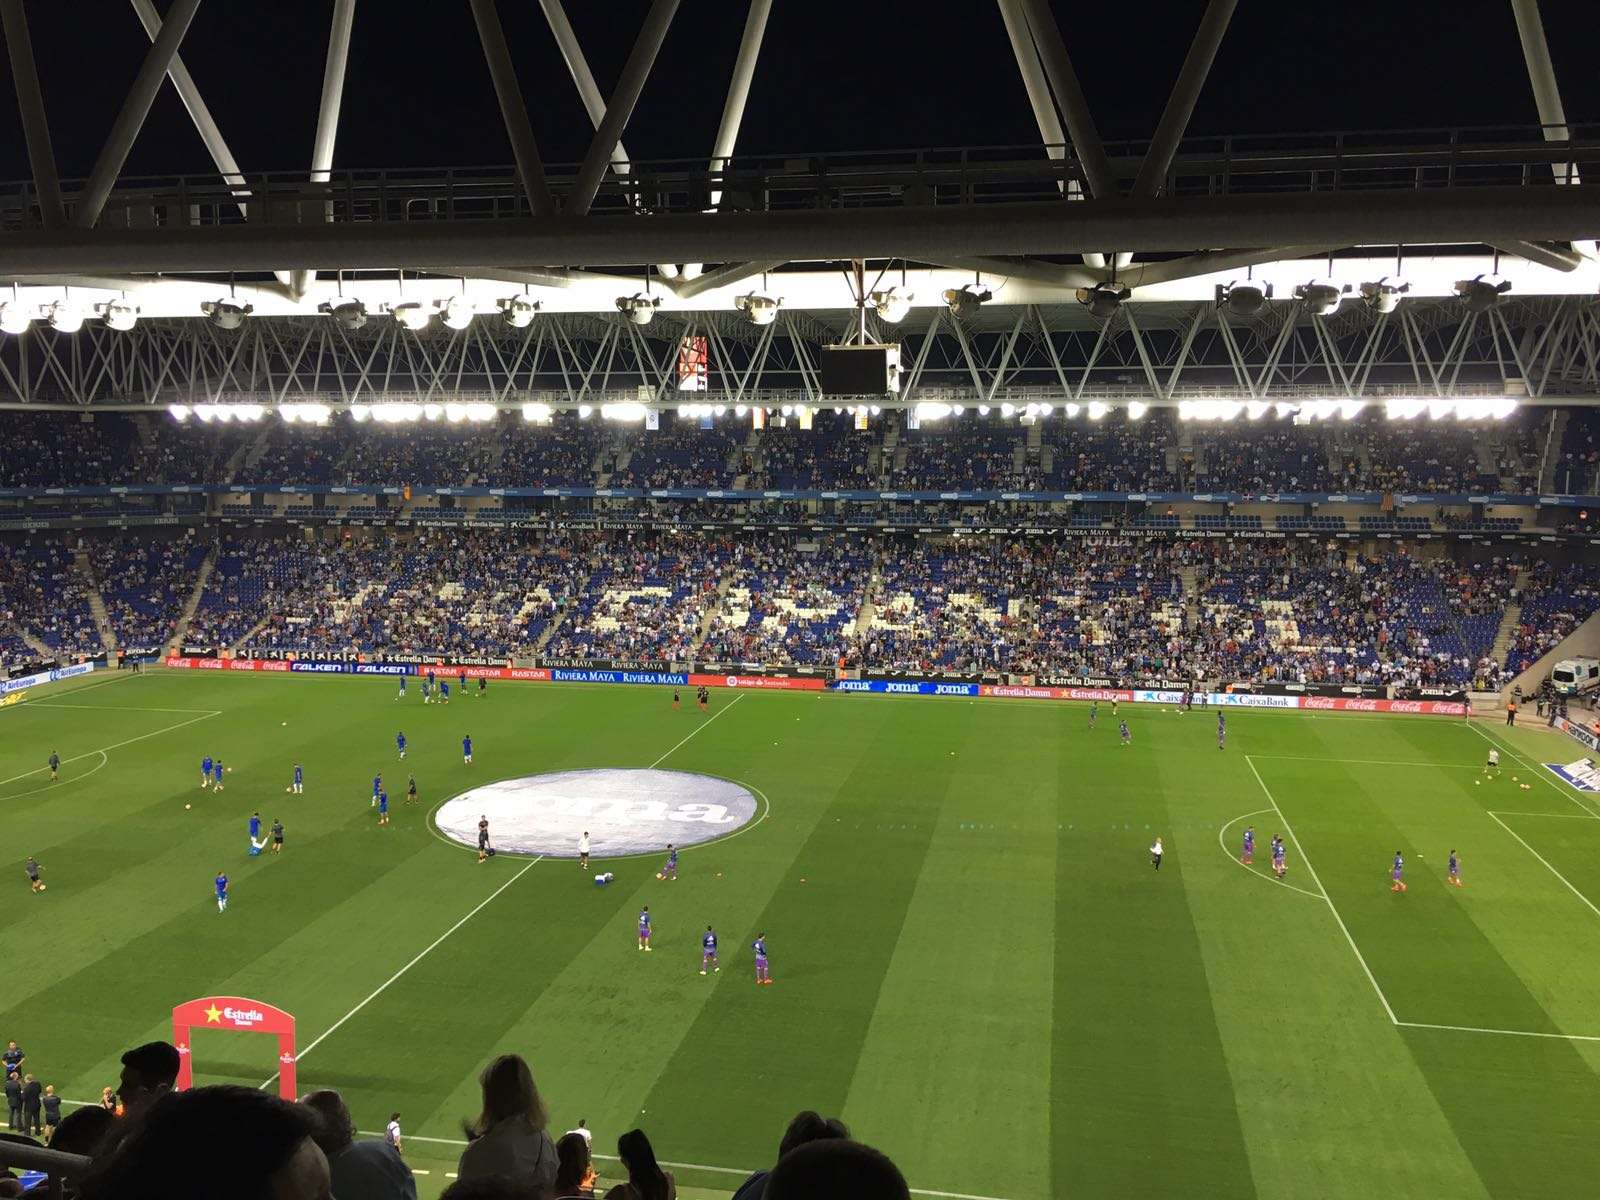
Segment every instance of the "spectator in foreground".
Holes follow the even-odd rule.
[[[83,1200],[210,1200],[224,1195],[232,1200],[332,1200],[328,1163],[314,1139],[324,1126],[313,1111],[244,1086],[213,1086],[162,1095],[146,1104],[128,1132],[114,1148],[96,1159],[77,1192]]]
[[[525,1177],[516,1177],[504,1175],[483,1175],[470,1180],[459,1178],[442,1192],[439,1200],[549,1200],[551,1191],[545,1186],[531,1182]]]
[[[574,1130],[562,1136],[557,1143],[558,1169],[554,1187],[554,1200],[592,1200],[596,1175],[593,1169],[589,1142],[580,1131]]]
[[[356,1140],[353,1119],[340,1094],[333,1090],[319,1090],[304,1096],[301,1103],[319,1116],[323,1128],[313,1136],[327,1158],[333,1193],[341,1200],[417,1200],[415,1179],[394,1148],[385,1140]]]
[[[121,1058],[122,1070],[118,1091],[125,1114],[135,1115],[174,1088],[180,1065],[180,1056],[175,1046],[163,1041],[152,1041],[126,1052]]]
[[[480,1078],[484,1104],[478,1119],[465,1128],[469,1142],[457,1166],[461,1182],[482,1177],[501,1175],[546,1189],[553,1185],[558,1166],[555,1146],[547,1132],[548,1113],[526,1062],[519,1055],[502,1055],[489,1064]]]
[[[96,1104],[75,1109],[60,1120],[49,1139],[49,1148],[68,1153],[92,1156],[117,1122],[113,1112]]]
[[[777,1158],[780,1160],[791,1151],[804,1144],[825,1139],[849,1139],[849,1131],[838,1119],[824,1118],[813,1110],[803,1110],[791,1120],[780,1142]],[[735,1192],[732,1200],[762,1200],[766,1193],[767,1180],[772,1172],[763,1170],[754,1173]]]
[[[827,1197],[831,1200],[910,1200],[910,1192],[904,1177],[888,1157],[872,1148],[850,1140],[829,1138],[801,1145],[780,1159],[768,1178],[765,1194],[767,1200],[811,1200],[816,1197]]]
[[[635,1129],[623,1134],[618,1141],[618,1153],[622,1164],[628,1175],[628,1180],[610,1189],[606,1194],[606,1200],[675,1200],[677,1194],[674,1177],[659,1167],[651,1144],[642,1130]]]

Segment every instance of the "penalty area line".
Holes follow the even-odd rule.
[[[173,731],[180,729],[206,719],[219,715],[221,710],[204,711],[200,716],[94,750],[75,755],[61,760],[63,765],[89,758]],[[0,779],[0,787],[48,771],[48,766],[42,766],[5,779]]]
[[[530,861],[468,912],[448,929],[335,1022],[303,1049],[296,1053],[295,1060],[297,1064],[318,1046],[456,932],[485,907],[541,861],[544,856],[540,855]],[[279,1073],[275,1072],[258,1086],[258,1091],[267,1088],[279,1079]]]
[[[1583,1035],[1547,1032],[1478,1027],[1414,1022],[1410,1021],[1398,1021],[1397,1026],[1404,1028],[1410,1028],[1536,1038],[1571,1041],[1600,1042],[1600,1035]]]
[[[747,693],[740,693],[727,706],[720,708],[718,712],[681,739],[649,765],[650,770],[657,767],[683,745],[696,736],[743,700]]]
[[[1486,812],[1491,819],[1530,853],[1576,897],[1598,917],[1600,917],[1600,908],[1572,883],[1552,864],[1529,843],[1493,812]]]

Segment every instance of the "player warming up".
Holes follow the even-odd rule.
[[[1452,886],[1459,887],[1465,886],[1461,880],[1459,858],[1456,850],[1451,848],[1448,859],[1448,881]]]
[[[212,791],[217,792],[222,791],[224,782],[223,778],[225,769],[220,758],[213,759],[213,780]]]
[[[1255,838],[1253,826],[1247,826],[1243,836],[1243,843],[1241,855],[1241,861],[1245,866],[1253,865],[1253,855]]]
[[[1158,836],[1150,848],[1151,859],[1153,868],[1159,872],[1164,851],[1163,840]]]
[[[399,759],[404,760],[406,756],[406,739],[403,731],[397,732],[395,740]]]
[[[1131,733],[1125,720],[1119,722],[1119,733],[1121,741],[1120,744],[1125,747],[1131,745]]]
[[[1500,770],[1500,764],[1499,749],[1491,748],[1488,752],[1486,762],[1482,772],[1491,779],[1498,778]]]
[[[375,808],[377,804],[379,794],[383,791],[383,787],[381,774],[374,776],[372,782],[372,796],[369,806]]]
[[[464,765],[472,765],[473,761],[473,747],[470,735],[462,737],[462,748]]]
[[[754,953],[755,981],[758,985],[769,985],[773,982],[770,975],[767,949],[765,941],[765,934],[761,933],[751,945]]]
[[[486,815],[481,815],[478,825],[478,863],[483,864],[493,853],[489,835],[489,824]]]
[[[228,877],[225,873],[219,872],[214,881],[216,901],[219,913],[225,913],[228,901],[228,890],[229,882]]]
[[[1284,839],[1275,833],[1271,840],[1272,865],[1275,876],[1279,879],[1283,879],[1286,873],[1286,856]]]
[[[677,880],[678,853],[673,845],[669,843],[667,860],[663,868],[657,875],[657,879],[668,880]]]
[[[41,866],[33,855],[29,855],[25,863],[25,872],[30,884],[30,890],[35,893],[43,892],[47,888],[40,878]]]
[[[704,713],[708,711],[708,705],[709,695],[708,688],[704,686],[700,686],[697,691],[697,704],[700,711]]]
[[[407,676],[403,674],[398,676],[398,691],[396,697],[397,700],[403,700],[407,694]]]
[[[213,764],[212,757],[208,755],[203,757],[202,762],[202,780],[201,785],[202,789],[208,788]]]
[[[380,826],[389,824],[389,820],[388,809],[389,811],[387,792],[380,792],[377,809],[379,818],[378,823]]]
[[[438,685],[439,695],[439,702],[445,704],[449,704],[450,694],[450,686],[449,682],[445,680],[441,680]]]
[[[48,764],[51,782],[58,780],[61,761],[57,752],[53,750],[48,759]]]
[[[294,764],[293,770],[292,783],[289,790],[293,794],[298,795],[303,794],[303,766],[298,762]]]
[[[1224,714],[1219,711],[1218,716],[1217,734],[1218,750],[1225,750],[1226,734],[1226,724]]]
[[[1407,887],[1403,880],[1403,872],[1404,866],[1402,853],[1398,849],[1394,855],[1391,871],[1391,892],[1406,892]]]
[[[251,814],[248,825],[249,829],[250,849],[248,854],[252,857],[259,856],[266,845],[266,839],[261,837],[261,819],[258,812]]]
[[[651,921],[648,906],[644,906],[641,910],[638,920],[638,949],[647,952],[651,950]]]
[[[284,827],[281,820],[275,818],[271,827],[273,853],[277,854],[282,852],[284,840]]]
[[[580,868],[586,871],[588,868],[590,852],[590,836],[587,830],[581,834],[578,845]]]
[[[1091,732],[1094,729],[1096,724],[1098,708],[1098,702],[1091,702],[1091,705],[1088,716],[1088,727]]]
[[[415,804],[418,798],[416,782],[414,776],[408,776],[407,795],[407,805]]]
[[[708,925],[702,939],[703,954],[702,959],[702,966],[699,973],[703,976],[707,974],[708,967],[714,972],[720,972],[717,950],[717,937],[711,925]]]

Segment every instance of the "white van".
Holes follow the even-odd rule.
[[[1600,686],[1600,660],[1593,658],[1575,658],[1557,662],[1552,671],[1551,679],[1555,693],[1563,695],[1573,695],[1588,692]]]

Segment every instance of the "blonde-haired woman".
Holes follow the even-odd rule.
[[[465,1127],[469,1143],[457,1167],[460,1180],[505,1175],[544,1190],[553,1186],[559,1164],[554,1144],[546,1131],[549,1116],[526,1061],[516,1054],[500,1055],[487,1066],[480,1077],[484,1107],[476,1120]]]

